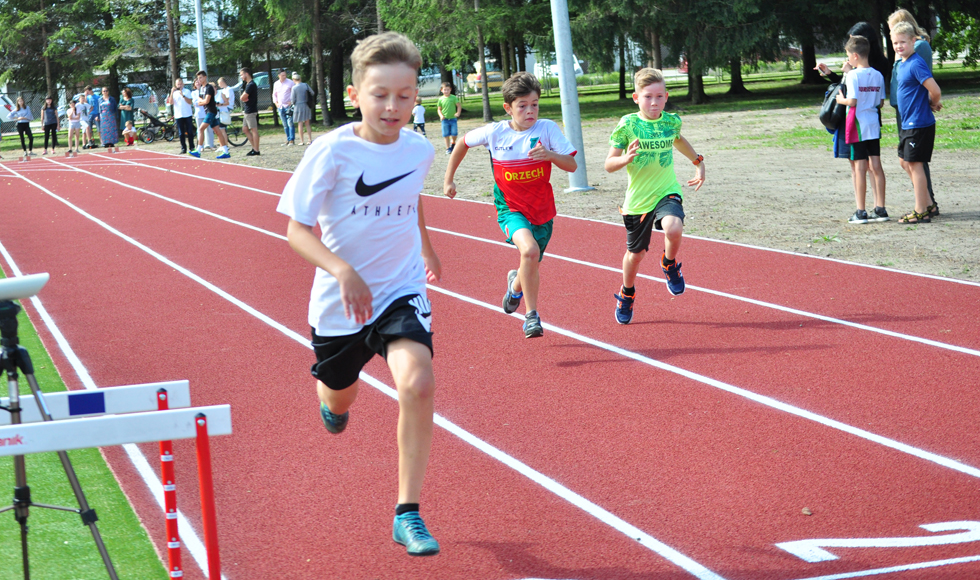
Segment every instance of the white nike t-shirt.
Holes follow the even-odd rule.
[[[402,128],[398,141],[389,145],[371,143],[355,135],[352,123],[316,139],[307,150],[284,190],[276,210],[305,225],[319,224],[324,245],[356,270],[373,294],[373,315],[369,325],[397,298],[412,294],[425,295],[426,274],[421,256],[421,239],[418,227],[418,204],[425,177],[434,159],[434,149],[426,137]],[[317,267],[311,294],[308,321],[319,336],[338,336],[356,333],[363,327],[345,318],[338,280],[325,271]]]

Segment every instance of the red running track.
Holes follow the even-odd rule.
[[[657,280],[641,279],[635,323],[623,328],[611,315],[623,244],[621,227],[561,217],[543,266],[542,317],[551,326],[541,340],[524,341],[517,321],[498,311],[505,272],[516,265],[516,253],[500,243],[491,205],[426,197],[426,214],[445,279],[430,291],[434,313],[437,414],[619,518],[599,518],[442,429],[437,431],[422,511],[444,550],[436,559],[411,560],[389,538],[395,487],[395,402],[378,391],[364,387],[347,434],[330,438],[319,424],[305,341],[305,311],[312,271],[282,241],[286,219],[273,211],[277,193],[289,174],[139,152],[116,155],[7,165],[0,175],[0,241],[23,272],[52,272],[41,300],[98,386],[189,378],[195,405],[231,403],[236,434],[213,442],[222,557],[227,577],[462,578],[814,578],[980,555],[980,537],[959,533],[960,543],[929,546],[828,548],[838,559],[810,564],[774,544],[806,539],[929,538],[957,533],[923,531],[921,524],[977,520],[976,389],[980,342],[975,320],[980,288],[972,285],[711,241],[686,239],[681,253],[689,292],[672,298]],[[107,448],[109,463],[160,548],[163,518],[125,453]],[[977,561],[874,576],[908,578],[976,578],[980,571]],[[194,481],[191,444],[177,446],[178,483]],[[82,386],[44,328],[40,329],[71,389]],[[205,281],[286,327],[278,331],[200,282]],[[195,492],[178,493],[181,508],[199,529]],[[390,386],[385,365],[376,359],[364,370]],[[624,533],[623,521],[641,532],[640,542]],[[201,577],[186,555],[187,577]]]

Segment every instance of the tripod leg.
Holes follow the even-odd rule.
[[[83,524],[89,527],[108,574],[111,580],[118,580],[118,576],[109,556],[96,523],[98,519],[94,510],[90,508],[66,451],[59,451],[58,455],[79,506]],[[25,372],[25,376],[45,421],[52,421],[43,398],[43,394],[40,389],[33,373],[29,374]]]

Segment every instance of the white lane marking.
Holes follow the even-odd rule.
[[[933,536],[878,538],[849,538],[800,540],[778,543],[774,545],[809,563],[821,562],[835,560],[839,557],[823,548],[891,548],[945,545],[980,541],[980,521],[953,521],[919,525],[925,530],[933,533],[964,530],[959,533]]]
[[[159,151],[150,151],[150,153],[177,158],[189,161],[202,161],[212,163],[221,163],[223,161],[204,158],[196,158],[191,156]],[[239,164],[234,164],[236,165],[252,169],[292,174],[292,171],[283,170],[258,166]],[[226,163],[224,164],[227,165],[234,162]]]
[[[912,455],[976,477],[980,477],[980,470],[971,466],[953,460],[837,421],[753,392],[637,354],[591,338],[547,324],[558,332],[575,339],[598,347],[704,383],[766,405],[831,427]],[[434,286],[429,285],[431,289],[499,312],[498,307]],[[286,240],[283,236],[221,216],[222,221],[241,225],[279,239]],[[509,246],[503,242],[489,241],[490,243]],[[610,269],[608,266],[594,265],[601,269]],[[54,197],[62,199],[52,193],[47,192]],[[952,349],[954,345],[943,345]],[[180,205],[187,205],[180,202],[174,202]],[[464,234],[457,234],[466,237],[472,237]],[[777,309],[784,308],[773,305]],[[918,337],[908,337],[913,340]],[[569,258],[568,261],[577,261]],[[518,314],[512,315],[519,318]]]
[[[187,203],[183,202],[116,180],[95,173],[72,167],[76,171],[89,175],[144,194],[152,196],[187,209],[201,213],[228,223],[236,225],[285,241],[286,237],[282,235],[271,232],[262,228],[221,215]],[[47,161],[68,167],[71,166],[49,159]]]
[[[832,258],[748,244],[693,235],[684,234],[684,238],[696,239],[702,241],[745,248],[767,252],[775,253],[851,266],[883,271],[899,274],[973,286],[980,287],[980,282],[976,282],[965,280],[920,273],[879,266],[846,261]],[[612,226],[622,231],[622,224],[616,222],[562,214],[557,215],[562,218]],[[486,205],[495,205],[492,203],[479,200],[464,199],[458,197],[454,200]],[[428,197],[445,199],[445,195],[437,194],[422,194]],[[663,235],[661,231],[657,235]]]
[[[95,391],[98,387],[55,322],[37,296],[31,298],[32,304],[82,383],[85,389]],[[136,444],[126,444],[122,447],[159,506],[161,516],[166,512],[163,487],[156,473]],[[182,511],[177,509],[178,525],[181,541],[205,576],[209,577],[207,561],[207,550],[193,527]],[[0,252],[16,277],[24,275],[0,240]],[[222,580],[227,580],[223,573]]]
[[[525,476],[627,536],[701,580],[724,580],[724,578],[684,555],[544,475],[450,422],[439,414],[435,414],[434,419],[437,424],[458,437]],[[292,330],[201,277],[81,209],[65,199],[32,182],[33,185],[51,197],[61,202],[82,216],[189,278],[290,338],[312,350],[309,339]],[[387,395],[397,399],[395,390],[367,374],[362,372],[359,377]]]
[[[547,323],[543,323],[544,328],[553,332],[596,347],[722,390],[761,404],[826,426],[919,458],[960,472],[980,479],[980,469],[956,461],[864,430],[748,390],[728,384],[694,372],[659,361]],[[494,305],[428,284],[429,289],[490,310],[503,314],[499,305]],[[523,320],[523,316],[515,313],[508,316]]]
[[[118,159],[122,162],[134,166],[152,169],[165,172],[212,182],[236,188],[260,193],[277,197],[281,197],[281,193],[272,192],[216,179],[156,166],[136,162],[124,159]],[[94,154],[95,156],[115,161],[113,159],[100,154]]]
[[[801,578],[797,580],[848,580],[846,579],[887,574],[937,567],[980,561],[980,555],[933,561],[868,570],[846,573],[833,574],[814,577]]]
[[[787,313],[884,335],[922,344],[975,356],[980,356],[980,350],[972,349],[897,332],[805,311],[698,286],[687,283],[686,288],[705,293]],[[516,250],[513,245],[498,241],[427,226],[428,230],[464,238],[489,244],[501,246]],[[621,268],[612,267],[555,254],[549,253],[552,258],[592,268],[621,274]],[[638,273],[638,277],[665,284],[665,279]]]

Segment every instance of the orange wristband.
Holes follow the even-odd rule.
[[[700,165],[704,158],[703,155],[701,155],[699,154],[693,162],[693,163],[695,166]]]

